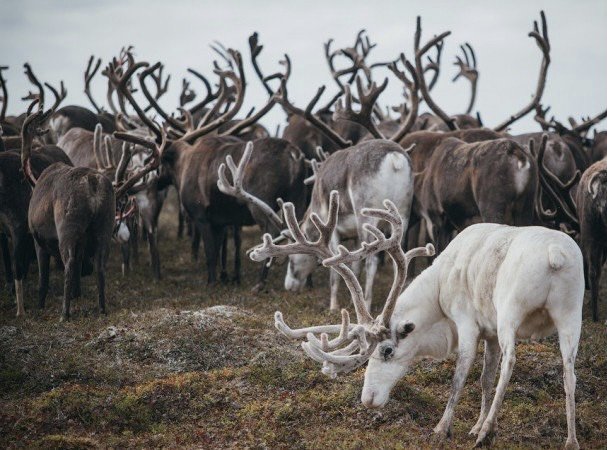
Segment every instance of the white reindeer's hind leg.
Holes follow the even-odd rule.
[[[477,422],[471,430],[469,434],[477,436],[487,416],[491,401],[491,393],[494,385],[497,368],[500,358],[500,351],[497,339],[493,339],[489,340],[485,340],[485,348],[483,369],[481,377],[481,381],[482,397],[480,414]]]
[[[443,439],[450,436],[455,407],[460,397],[466,381],[469,372],[474,362],[477,350],[479,331],[473,324],[467,324],[463,327],[458,326],[458,356],[456,364],[455,372],[453,377],[451,393],[443,415],[440,421],[434,429],[434,431],[439,439]]]
[[[566,407],[568,434],[565,449],[579,449],[579,445],[576,436],[575,413],[575,397],[576,377],[574,369],[580,335],[580,326],[566,326],[558,329],[560,349],[563,361],[563,374],[564,388],[566,395]]]
[[[479,433],[475,446],[478,447],[489,445],[495,433],[497,421],[497,415],[502,404],[506,388],[509,382],[516,361],[515,350],[515,333],[519,323],[510,322],[501,326],[498,323],[498,334],[502,357],[500,375],[492,405]]]

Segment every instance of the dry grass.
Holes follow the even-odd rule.
[[[454,361],[421,364],[398,384],[387,407],[380,411],[366,410],[359,402],[363,370],[333,381],[320,374],[319,366],[304,357],[297,344],[277,335],[273,327],[273,312],[280,308],[289,322],[297,325],[340,320],[328,311],[327,274],[320,269],[315,276],[315,287],[296,296],[281,290],[284,268],[272,269],[268,292],[253,296],[250,291],[258,275],[258,266],[245,261],[243,285],[206,286],[204,268],[190,261],[188,241],[175,239],[174,209],[169,208],[162,214],[163,281],[152,283],[144,250],[129,279],[119,275],[119,252],[114,248],[108,277],[109,315],[96,314],[94,280],[84,281],[84,298],[76,302],[72,321],[59,324],[62,283],[61,273],[53,273],[52,293],[45,311],[34,308],[35,272],[27,282],[27,318],[16,320],[11,296],[4,291],[0,299],[0,447],[6,448],[190,447],[217,448],[386,448],[431,447],[430,432],[442,415],[454,367]],[[564,443],[566,432],[562,371],[556,338],[518,345],[517,362],[500,418],[496,448],[556,448]],[[584,448],[607,447],[607,339],[605,324],[585,321],[577,365],[578,439]],[[479,412],[481,361],[478,357],[455,417],[454,436],[446,447],[471,447],[474,440],[467,435]],[[377,298],[387,293],[390,275],[387,269],[380,276]],[[248,231],[244,242],[250,245],[259,239],[257,232]],[[605,318],[607,310],[603,301],[601,313]]]

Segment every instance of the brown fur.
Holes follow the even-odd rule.
[[[81,272],[89,272],[92,260],[96,267],[99,304],[100,311],[105,313],[105,269],[114,222],[115,204],[114,190],[110,181],[103,175],[89,168],[71,167],[62,163],[56,163],[47,168],[38,180],[32,194],[29,209],[29,225],[36,242],[40,276],[39,304],[43,308],[48,289],[49,265],[50,256],[60,257],[65,267],[64,298],[62,315],[63,319],[69,318],[71,300],[80,296],[80,280]]]
[[[607,256],[607,160],[600,160],[589,167],[581,177],[577,191],[576,200],[580,230],[580,244],[584,258],[587,283],[591,291],[591,299],[593,320],[598,321],[599,286],[602,268]]]

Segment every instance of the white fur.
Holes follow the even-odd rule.
[[[121,222],[116,233],[116,240],[120,243],[122,244],[128,242],[130,238],[130,232],[127,226],[124,222]]]
[[[515,227],[493,224],[477,224],[469,227],[456,237],[431,266],[415,279],[399,298],[390,325],[392,337],[379,345],[368,364],[361,400],[368,407],[382,407],[388,400],[391,389],[416,361],[422,358],[444,358],[456,351],[458,355],[451,396],[444,414],[434,431],[443,437],[449,434],[455,407],[475,357],[478,341],[485,340],[485,362],[481,381],[483,398],[479,420],[470,432],[478,435],[477,443],[486,443],[495,430],[497,415],[515,362],[515,340],[543,337],[558,331],[563,360],[568,430],[567,445],[576,449],[575,422],[575,383],[574,364],[580,335],[584,286],[582,255],[576,243],[563,233],[539,227]],[[500,354],[502,359],[500,376],[493,403],[490,398]],[[406,323],[414,323],[415,329],[403,339],[398,339],[398,331]],[[393,346],[392,357],[385,361],[380,351],[387,346]]]

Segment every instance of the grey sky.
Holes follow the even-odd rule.
[[[380,1],[216,1],[84,0],[26,1],[0,0],[0,64],[10,66],[7,76],[10,92],[9,113],[22,112],[26,105],[20,99],[30,88],[21,67],[27,60],[41,79],[55,84],[64,79],[69,93],[66,102],[90,106],[83,93],[82,74],[88,58],[93,53],[105,61],[125,44],[134,44],[137,57],[153,62],[161,60],[173,76],[170,90],[163,102],[167,107],[175,107],[186,67],[193,67],[209,75],[214,55],[207,45],[215,39],[242,50],[248,60],[247,36],[258,30],[264,49],[260,60],[267,73],[276,70],[278,60],[286,51],[293,61],[293,74],[289,84],[291,98],[299,105],[305,105],[321,84],[328,84],[330,93],[334,88],[323,56],[322,43],[332,36],[338,46],[351,45],[357,31],[364,26],[377,47],[370,56],[372,61],[393,59],[401,50],[411,56],[416,14],[422,15],[424,38],[449,29],[453,33],[446,40],[441,76],[433,95],[449,114],[462,113],[468,103],[469,85],[463,80],[451,84],[456,68],[451,64],[461,42],[469,41],[476,50],[480,73],[477,107],[487,125],[493,125],[520,109],[529,99],[536,85],[541,53],[528,33],[541,8],[546,11],[553,54],[543,102],[552,106],[551,112],[563,120],[568,116],[593,115],[604,109],[607,103],[607,0],[579,1]],[[244,111],[250,106],[263,104],[266,95],[251,71],[247,70],[249,85]],[[401,103],[401,87],[392,79],[387,91],[380,98],[381,105]],[[277,107],[263,122],[271,128],[285,118]],[[530,116],[515,125],[514,131],[536,130],[537,126]],[[105,81],[97,77],[93,92],[100,103],[104,101]],[[194,80],[194,90],[201,91]]]

